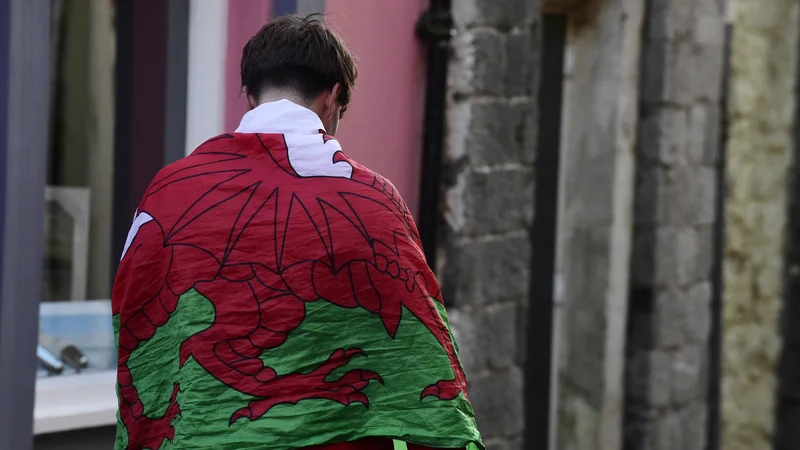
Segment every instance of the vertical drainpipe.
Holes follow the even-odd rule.
[[[727,5],[723,53],[723,72],[720,101],[720,133],[716,172],[716,188],[717,196],[715,208],[714,243],[714,259],[712,269],[711,324],[708,353],[709,359],[707,407],[707,450],[721,450],[721,405],[723,334],[723,303],[725,236],[725,209],[727,193],[726,168],[728,133],[728,98],[730,78],[730,67],[733,14],[733,4],[735,0],[728,0]]]
[[[417,24],[417,36],[427,44],[427,75],[423,140],[422,169],[419,208],[419,231],[428,265],[435,269],[440,217],[440,187],[442,171],[443,150],[445,139],[445,123],[447,79],[450,49],[450,40],[455,34],[451,12],[451,0],[431,0],[429,8],[420,18]]]

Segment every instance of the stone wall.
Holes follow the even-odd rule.
[[[437,265],[445,300],[468,378],[470,395],[484,439],[491,450],[521,450],[524,421],[522,356],[525,328],[521,321],[529,287],[531,256],[530,228],[533,216],[535,142],[537,125],[536,106],[540,51],[540,5],[538,1],[492,0],[459,0],[453,2],[453,13],[458,35],[453,41],[453,57],[450,67],[447,114],[448,136],[445,153],[444,228]]]
[[[702,0],[674,2],[666,0],[649,0],[643,37],[640,107],[636,161],[636,183],[634,249],[631,261],[631,282],[627,345],[625,449],[670,450],[704,450],[706,445],[708,344],[710,327],[711,272],[714,254],[714,234],[717,168],[719,149],[725,25],[724,0]]]
[[[781,306],[784,245],[784,233],[786,225],[787,171],[791,164],[797,43],[798,3],[793,0],[737,0],[734,7],[730,89],[729,138],[727,165],[729,184],[726,219],[725,286],[724,300],[723,435],[722,449],[730,450],[795,449],[799,443],[784,440],[772,447],[776,383],[775,373],[780,347],[778,322]],[[791,402],[791,389],[797,390],[797,372],[794,372],[794,388],[784,390],[782,400]],[[798,420],[794,418],[794,436],[798,436]],[[785,415],[779,420],[788,420],[791,427],[791,415]],[[786,327],[797,329],[797,322]]]
[[[637,0],[595,0],[569,16],[567,66],[562,121],[561,197],[557,265],[563,287],[563,295],[557,312],[559,375],[557,448],[567,450],[619,450],[621,446],[622,415],[624,402],[623,374],[633,188],[633,160],[637,114],[642,2]]]

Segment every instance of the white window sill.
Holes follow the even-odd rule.
[[[37,378],[34,414],[34,435],[111,425],[116,423],[117,400],[116,393],[116,370],[98,372]]]

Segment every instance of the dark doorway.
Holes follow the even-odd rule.
[[[560,139],[564,60],[567,18],[563,15],[544,15],[542,23],[543,38],[541,77],[538,98],[539,117],[536,168],[535,217],[532,230],[533,261],[531,271],[531,284],[527,323],[526,368],[525,382],[526,408],[525,449],[547,449],[551,440],[551,405],[553,380],[553,336],[554,288],[556,255],[560,160]]]

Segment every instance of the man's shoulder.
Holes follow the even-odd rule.
[[[235,133],[224,133],[208,139],[195,148],[194,150],[185,156],[167,165],[161,169],[160,173],[171,173],[178,169],[195,165],[199,163],[204,163],[200,160],[219,159],[243,159],[244,155],[242,151],[243,147],[258,142],[255,135]]]
[[[231,169],[232,162],[237,166],[241,166],[247,162],[241,149],[247,137],[226,133],[208,139],[187,155],[161,168],[154,177],[148,189],[151,193],[154,188],[163,188],[175,181],[199,176],[211,172],[227,170]]]

